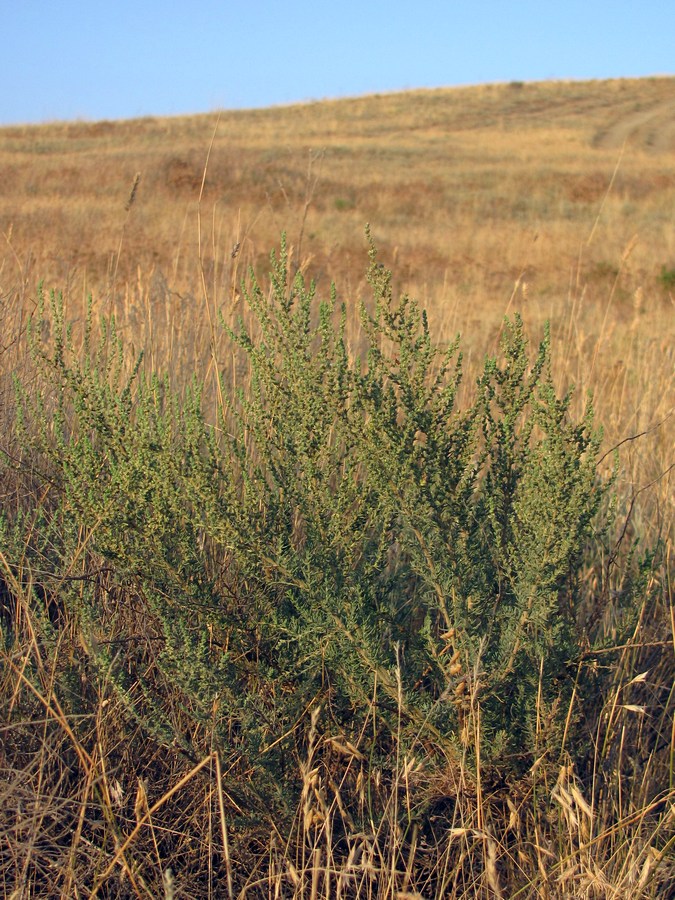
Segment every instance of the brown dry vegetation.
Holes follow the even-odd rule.
[[[452,308],[461,324],[472,324],[463,308],[495,304],[499,310],[519,276],[525,280],[531,295],[554,306],[568,295],[570,274],[586,283],[589,303],[603,299],[630,240],[639,239],[620,275],[623,300],[639,285],[651,292],[662,264],[672,265],[675,251],[672,223],[675,84],[671,78],[650,80],[510,85],[413,92],[270,109],[178,118],[18,127],[0,129],[0,223],[11,247],[4,246],[3,286],[30,274],[100,294],[115,263],[119,282],[132,285],[158,271],[178,290],[194,289],[197,255],[196,210],[209,143],[215,132],[203,194],[203,260],[208,267],[228,268],[230,248],[239,240],[246,260],[265,257],[283,229],[316,275],[334,278],[349,291],[363,260],[363,225],[367,220],[406,286],[434,308]],[[142,178],[132,213],[125,218],[124,208],[136,171]],[[618,162],[618,169],[593,238],[590,233]],[[122,227],[126,237],[117,262]]]
[[[20,126],[0,129],[0,289],[9,318],[27,313],[38,281],[65,291],[67,316],[77,320],[89,292],[107,313],[113,309],[125,338],[173,371],[203,370],[209,355],[204,297],[228,319],[237,300],[239,282],[249,264],[265,272],[269,252],[286,230],[295,260],[326,292],[331,279],[348,302],[363,294],[366,254],[363,227],[369,221],[383,260],[392,268],[399,285],[426,306],[439,341],[462,333],[465,351],[478,362],[494,345],[504,311],[520,310],[534,334],[543,320],[550,320],[562,372],[578,384],[580,397],[592,386],[609,446],[666,418],[672,406],[673,340],[673,293],[660,274],[675,269],[675,79],[654,79],[512,84],[422,91],[190,117]],[[662,429],[629,461],[636,485],[645,484],[665,469],[673,430]],[[131,208],[126,209],[137,172],[141,177]]]
[[[0,416],[8,422],[12,396],[8,375],[31,373],[23,337],[40,282],[63,291],[67,319],[82,322],[88,293],[104,317],[114,311],[124,342],[145,352],[148,369],[169,370],[177,387],[196,374],[209,380],[224,348],[211,326],[218,311],[229,321],[242,310],[240,283],[248,264],[265,273],[269,253],[286,231],[294,265],[316,279],[324,295],[332,279],[350,309],[366,292],[366,222],[397,285],[428,309],[433,337],[442,341],[462,332],[469,385],[486,352],[494,352],[505,312],[520,311],[532,336],[550,319],[557,381],[577,384],[579,408],[591,388],[606,450],[622,445],[617,489],[619,516],[632,512],[628,532],[650,546],[662,538],[666,563],[672,558],[673,339],[674,283],[663,274],[675,270],[675,78],[578,83],[511,84],[400,93],[261,110],[133,121],[60,123],[0,128]],[[35,698],[35,727],[56,726],[21,771],[0,753],[2,802],[13,809],[11,826],[0,817],[0,836],[18,874],[39,869],[42,833],[47,854],[71,848],[43,865],[43,883],[59,883],[59,896],[83,896],[65,858],[91,846],[91,868],[81,882],[118,896],[198,895],[180,865],[202,866],[199,896],[233,896],[232,878],[244,896],[352,896],[417,898],[413,872],[457,865],[457,876],[445,881],[449,897],[509,897],[509,877],[518,878],[522,897],[670,897],[673,841],[675,738],[672,729],[672,604],[670,570],[663,565],[660,610],[623,653],[612,710],[598,723],[596,757],[616,775],[610,797],[591,797],[568,761],[540,778],[533,769],[514,794],[485,798],[468,771],[448,772],[456,805],[446,843],[434,848],[385,830],[343,835],[339,853],[330,828],[346,828],[339,783],[321,783],[311,765],[321,742],[312,723],[301,769],[305,787],[293,834],[244,834],[229,836],[217,754],[206,756],[194,768],[178,755],[163,767],[153,758],[163,779],[149,786],[129,774],[123,799],[115,795],[121,783],[107,771],[116,752],[114,712],[99,710],[92,747],[83,749],[58,704],[49,670],[42,673],[44,692]],[[620,685],[643,685],[636,667],[656,658],[645,702],[666,697],[659,733],[671,730],[670,747],[644,751],[642,715],[630,717],[619,703]],[[25,687],[20,653],[1,671],[9,709]],[[179,859],[165,860],[149,827],[181,835]],[[400,779],[390,793],[414,791],[415,761],[401,760]],[[4,865],[2,896],[34,896],[30,883],[11,882]],[[108,821],[88,822],[87,804],[95,785]],[[358,751],[325,743],[322,751],[357,765]],[[104,859],[94,850],[101,832],[115,835]],[[669,767],[670,783],[654,802],[655,787]],[[20,504],[9,481],[1,502]],[[132,774],[136,762],[125,758],[114,763]],[[63,834],[63,821],[76,823],[75,834]],[[0,447],[15,452],[7,436]]]

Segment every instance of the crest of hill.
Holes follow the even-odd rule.
[[[182,294],[194,292],[202,262],[221,289],[232,247],[240,245],[239,263],[263,264],[282,230],[313,273],[332,277],[347,291],[358,286],[354,272],[364,272],[363,224],[372,223],[376,240],[404,284],[430,306],[460,301],[452,292],[486,303],[489,294],[502,307],[521,271],[541,296],[565,295],[580,243],[585,241],[611,184],[603,212],[604,234],[587,256],[589,283],[611,279],[627,242],[639,231],[640,245],[630,260],[638,283],[656,284],[662,266],[672,267],[672,210],[675,206],[675,77],[580,82],[513,83],[405,92],[191,116],[5,127],[0,130],[0,228],[7,237],[0,259],[6,282],[65,284],[96,293],[108,288],[113,260],[118,286],[158,277]],[[198,258],[196,218],[199,198],[202,221],[201,264]],[[125,209],[137,172],[141,179],[130,210]]]
[[[302,136],[370,136],[414,129],[434,128],[444,131],[484,130],[494,128],[524,128],[545,123],[591,130],[597,146],[617,146],[628,140],[646,148],[666,151],[675,149],[675,76],[584,81],[512,82],[453,88],[417,89],[340,99],[328,99],[262,108],[218,112],[222,124],[254,129],[285,124],[294,128],[302,125]],[[107,138],[113,142],[137,139],[188,138],[206,122],[212,125],[214,112],[194,115],[94,121],[55,122],[38,125],[17,125],[0,128],[3,143],[29,138],[80,140]],[[277,134],[282,142],[293,137],[289,134]],[[50,149],[42,144],[41,153]],[[264,131],[261,140],[269,137]]]

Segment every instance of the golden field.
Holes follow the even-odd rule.
[[[661,476],[671,463],[673,386],[673,271],[675,267],[675,78],[518,84],[418,91],[188,117],[17,126],[0,129],[0,291],[10,332],[30,310],[38,281],[64,292],[67,316],[77,319],[90,292],[98,309],[115,312],[123,336],[154,363],[174,371],[202,369],[210,359],[208,313],[238,314],[239,284],[249,265],[266,273],[268,254],[286,231],[294,261],[327,295],[332,279],[346,302],[365,296],[366,245],[363,226],[369,222],[383,262],[393,270],[397,286],[415,297],[429,312],[435,337],[445,341],[460,331],[467,356],[479,366],[485,353],[493,350],[504,312],[520,311],[534,336],[544,320],[550,320],[561,374],[576,383],[580,398],[591,387],[609,447],[664,420],[624,461],[637,489]],[[671,481],[659,480],[662,528]]]
[[[223,298],[233,244],[240,242],[245,261],[261,260],[285,229],[300,259],[318,277],[335,278],[344,292],[356,289],[364,255],[363,225],[370,221],[379,246],[406,286],[434,309],[450,310],[462,326],[481,322],[466,315],[466,307],[502,306],[517,281],[526,285],[526,298],[555,312],[558,304],[581,285],[592,304],[604,300],[619,269],[622,305],[637,286],[654,293],[661,264],[672,266],[675,250],[673,228],[675,82],[667,79],[580,83],[515,84],[414,92],[182,118],[0,128],[1,218],[4,241],[3,288],[34,276],[98,293],[108,287],[112,268],[128,288],[158,271],[176,290],[193,290],[198,260],[196,213],[201,194],[202,258]],[[132,212],[125,216],[125,207],[136,172],[141,178]]]
[[[675,314],[675,77],[585,82],[518,83],[420,91],[174,118],[0,127],[0,681],[0,892],[3,897],[334,898],[361,900],[653,899],[675,896],[675,621],[672,582]],[[442,346],[460,333],[464,362],[456,409],[427,394],[437,361],[414,382],[426,345],[387,357],[395,328],[370,331],[383,354],[364,361],[367,338],[358,311],[391,268],[395,293],[408,293],[428,312],[431,339]],[[559,394],[576,385],[569,410],[541,390],[513,430],[513,446],[490,418],[500,399],[476,400],[476,386],[516,312],[535,346],[550,322],[553,379]],[[553,613],[530,613],[546,592],[536,587],[508,620],[519,571],[490,529],[511,500],[495,475],[504,459],[533,480],[512,546],[533,528],[522,580],[529,590],[549,562],[536,540],[551,533],[551,558],[576,527],[579,545],[550,591]],[[270,255],[286,233],[291,267],[346,304],[346,346],[305,338],[315,321],[284,309],[286,283],[267,294]],[[33,331],[41,286],[61,292],[74,343],[61,342],[58,302]],[[460,498],[495,445],[492,493],[474,485],[484,521]],[[334,370],[363,392],[337,416],[339,390],[325,389]],[[225,329],[241,319],[254,337],[243,363]],[[580,422],[589,391],[603,435],[598,450]],[[89,295],[109,342],[84,339]],[[540,478],[528,448],[541,437],[551,437]],[[271,320],[268,359],[250,349]],[[614,470],[617,481],[594,509],[599,483]],[[306,350],[319,345],[333,354],[324,369]],[[369,267],[368,224],[383,268]],[[124,380],[141,350],[144,380]],[[391,417],[375,418],[384,395],[394,398]],[[472,405],[486,414],[464,426],[461,411]],[[417,334],[402,308],[388,320]],[[130,351],[116,369],[115,332]],[[532,354],[509,406],[535,370]],[[261,293],[246,292],[253,269],[260,277]],[[569,655],[553,667],[559,639]]]

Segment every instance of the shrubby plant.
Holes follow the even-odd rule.
[[[120,754],[141,736],[148,746],[195,763],[214,751],[222,761],[225,806],[239,829],[292,822],[312,772],[323,771],[329,784],[342,780],[344,820],[364,829],[381,820],[433,829],[431,812],[453,799],[451,772],[461,767],[464,781],[504,784],[569,751],[582,766],[589,738],[577,709],[603,686],[593,655],[605,638],[601,623],[612,602],[615,645],[633,628],[646,568],[626,570],[617,599],[601,589],[590,605],[581,575],[589,554],[604,547],[608,491],[596,472],[600,439],[590,398],[579,421],[571,414],[571,392],[559,395],[553,380],[548,332],[532,356],[520,317],[504,323],[500,355],[487,359],[469,404],[457,403],[463,368],[459,339],[443,350],[435,347],[427,317],[408,296],[395,300],[391,276],[370,249],[371,303],[359,310],[366,351],[358,354],[345,343],[346,310],[333,287],[329,299],[318,301],[315,286],[290,273],[285,242],[272,258],[269,290],[252,273],[243,291],[246,313],[229,335],[249,375],[237,393],[221,383],[222,405],[205,411],[203,387],[195,379],[180,398],[158,374],[143,375],[142,359],[126,363],[113,322],[103,323],[96,347],[90,317],[79,348],[64,321],[59,297],[50,296],[50,340],[37,319],[30,345],[43,390],[18,385],[19,426],[41,502],[2,522],[14,581],[4,583],[38,617],[40,662],[26,663],[26,676],[38,685],[40,665],[52,669],[56,694],[84,746],[94,741],[87,717],[104,697],[119,718]],[[408,759],[406,805],[393,809],[372,783],[396,791],[403,758]],[[26,617],[2,625],[6,649],[19,644]],[[378,777],[364,789],[363,766]]]

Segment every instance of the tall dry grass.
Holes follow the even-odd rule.
[[[439,341],[464,333],[467,386],[478,376],[485,353],[495,350],[505,313],[520,310],[535,337],[550,319],[557,383],[577,385],[578,403],[592,389],[609,471],[618,448],[616,552],[627,532],[647,546],[663,541],[660,603],[645,609],[613,675],[615,688],[589,724],[591,780],[582,783],[564,742],[557,760],[539,759],[524,780],[506,786],[480,780],[480,702],[470,698],[469,743],[479,760],[478,772],[449,765],[442,778],[425,772],[423,752],[398,757],[395,782],[386,784],[359,747],[320,733],[318,710],[309,710],[304,757],[295,761],[305,786],[291,831],[232,831],[218,753],[196,759],[144,760],[155,781],[144,782],[131,755],[149,748],[118,741],[122,711],[102,695],[89,725],[87,749],[59,704],[52,671],[40,669],[38,685],[23,674],[28,661],[41,660],[30,585],[0,553],[3,590],[17,602],[7,611],[24,636],[22,645],[3,649],[1,693],[5,712],[0,754],[2,884],[5,897],[55,896],[276,897],[465,897],[666,897],[674,891],[675,742],[672,681],[675,634],[672,593],[673,461],[673,295],[658,276],[675,265],[672,130],[657,136],[672,111],[672,78],[580,84],[509,85],[385,96],[289,108],[171,120],[61,124],[0,130],[1,219],[4,247],[0,254],[0,414],[5,424],[14,421],[13,376],[34,377],[24,337],[40,280],[64,290],[66,319],[81,323],[90,291],[98,314],[115,318],[131,352],[143,349],[148,371],[167,370],[178,389],[195,373],[206,380],[215,409],[220,369],[231,387],[243,379],[217,320],[232,324],[243,311],[238,285],[249,264],[260,266],[282,230],[288,231],[295,266],[324,282],[333,276],[351,311],[364,290],[366,220],[401,288],[422,300]],[[4,473],[1,491],[6,510],[29,507],[40,481]],[[375,795],[387,813],[371,829],[356,830],[350,808],[364,808]],[[423,800],[447,820],[442,833],[419,830],[414,813]],[[31,721],[9,720],[16,697],[32,695]],[[0,445],[11,462],[23,465],[22,451],[9,428]],[[606,560],[588,560],[589,591]],[[175,855],[167,860],[159,849],[171,834]],[[62,633],[64,652],[80,637]],[[357,343],[355,323],[348,322],[348,338]],[[573,697],[568,718],[579,714]]]

